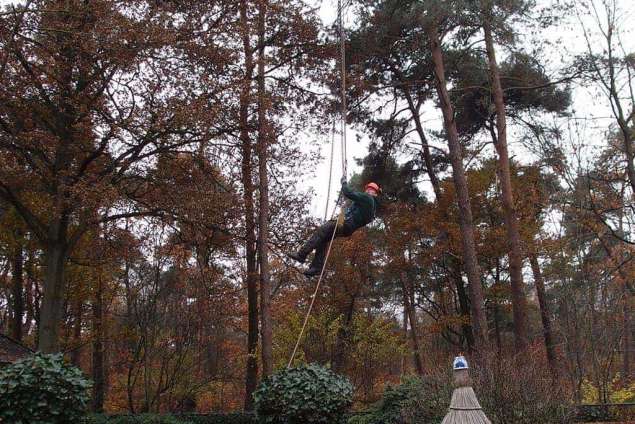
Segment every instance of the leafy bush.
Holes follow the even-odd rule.
[[[440,423],[447,411],[452,389],[449,384],[449,379],[445,376],[440,375],[436,376],[417,377],[413,376],[405,378],[400,385],[387,388],[381,400],[366,413],[349,418],[349,424],[383,424],[402,423],[406,424],[415,423]]]
[[[0,422],[16,424],[33,424],[37,423],[56,424],[63,424],[80,421],[86,410],[89,399],[88,390],[92,384],[84,378],[80,370],[65,363],[61,354],[53,355],[47,355],[38,353],[0,370]]]
[[[260,423],[269,424],[334,424],[345,421],[344,416],[352,401],[353,388],[347,378],[338,375],[327,369],[315,364],[284,369],[264,380],[254,394],[257,417]]]

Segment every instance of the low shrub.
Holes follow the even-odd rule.
[[[38,354],[26,358],[0,370],[0,422],[19,424],[44,423],[49,424],[65,424],[75,422],[80,422],[86,411],[89,399],[88,390],[92,384],[82,374],[79,369],[65,363],[61,354],[53,355]]]
[[[112,416],[98,415],[93,415],[85,419],[84,423],[87,424],[195,424],[187,419],[181,419],[171,415],[147,414],[138,414],[136,415],[116,415]]]
[[[493,424],[560,424],[572,422],[575,415],[575,409],[567,385],[553,378],[547,365],[540,360],[537,353],[528,356],[524,362],[516,358],[504,358],[496,357],[489,360],[490,367],[482,367],[475,363],[470,371],[475,392],[484,411]],[[453,390],[451,374],[448,369],[447,373],[429,374],[423,377],[408,377],[399,386],[387,388],[381,400],[366,412],[352,416],[349,420],[349,424],[440,424],[448,410]]]
[[[400,385],[387,388],[381,400],[364,414],[357,414],[349,419],[349,424],[389,424],[434,423],[441,422],[447,411],[452,389],[448,384],[449,380],[447,376],[436,375],[434,376],[418,377],[412,376],[406,377]]]
[[[282,370],[264,380],[254,394],[257,418],[260,423],[267,424],[334,424],[345,422],[345,415],[352,402],[353,388],[347,378],[336,374],[328,369],[315,364]]]
[[[83,424],[256,424],[256,419],[254,415],[249,413],[230,413],[226,414],[182,414],[177,415],[151,414],[123,415],[105,416],[107,415],[92,415],[86,418]]]
[[[203,415],[191,414],[186,414],[183,416],[194,424],[256,424],[256,418],[254,414],[242,412],[235,412],[237,413],[219,414],[207,414]]]
[[[608,407],[601,407],[585,405],[581,405],[577,408],[576,419],[577,422],[587,422],[591,423],[600,422],[611,422],[616,420],[616,418],[610,411]]]
[[[569,423],[575,415],[575,410],[572,399],[567,386],[564,382],[555,380],[547,364],[541,359],[544,355],[539,352],[528,352],[524,358],[504,357],[491,358],[489,367],[481,367],[477,366],[471,370],[476,393],[484,410],[492,422],[498,424],[529,424],[537,423],[552,424]]]

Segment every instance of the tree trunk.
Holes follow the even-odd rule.
[[[632,291],[633,287],[629,279],[629,275],[627,274],[617,258],[611,246],[607,243],[602,235],[596,232],[596,236],[599,241],[609,260],[609,263],[612,267],[617,269],[617,276],[624,289],[624,301],[623,310],[624,318],[623,322],[624,326],[623,347],[624,345],[623,360],[623,365],[625,378],[628,378],[631,372],[630,368],[630,351],[632,335],[630,316],[630,311],[631,303],[635,298]]]
[[[633,143],[631,135],[630,135],[632,130],[628,130],[628,125],[625,123],[620,125],[622,129],[623,127],[622,133],[624,141],[624,149],[626,158],[627,166],[627,172],[629,179],[631,189],[635,194],[635,166],[634,162],[635,158],[635,152],[633,152]]]
[[[36,314],[35,310],[40,308],[36,304],[36,296],[33,295],[37,283],[34,272],[34,253],[32,249],[28,249],[25,267],[26,280],[25,289],[26,315],[23,333],[27,335],[31,332],[32,323],[36,320]]]
[[[95,293],[92,309],[92,376],[93,384],[92,411],[96,413],[103,413],[103,408],[105,393],[105,377],[103,335],[103,290],[100,270],[97,269],[93,272],[97,274]]]
[[[495,337],[497,352],[499,356],[502,354],[502,341],[501,337],[500,318],[500,307],[498,298],[495,298],[493,304],[494,311],[493,312]]]
[[[504,212],[504,219],[507,232],[509,264],[514,322],[515,347],[517,353],[524,351],[527,344],[527,331],[526,302],[522,272],[522,253],[519,226],[514,204],[507,141],[505,105],[498,67],[496,60],[491,27],[491,14],[484,6],[483,15],[483,27],[485,35],[486,48],[489,62],[490,77],[496,112],[497,139],[494,143],[498,154],[498,163],[501,192],[500,194]]]
[[[434,169],[428,141],[422,125],[418,110],[412,98],[412,96],[407,85],[404,85],[403,91],[407,101],[415,126],[416,131],[422,144],[422,155],[437,203],[442,200],[442,194],[440,181]],[[445,255],[450,262],[452,267],[456,267],[456,274],[454,280],[459,298],[461,311],[462,314],[469,317],[471,315],[469,302],[463,284],[460,263],[448,255]],[[474,347],[474,336],[471,324],[467,323],[462,325],[462,329],[468,345],[468,351],[471,352]],[[444,240],[448,240],[448,233],[443,228],[438,238]],[[444,213],[444,219],[449,217]]]
[[[79,368],[81,363],[81,353],[82,349],[81,344],[81,328],[82,324],[83,304],[81,296],[77,296],[75,307],[75,316],[73,332],[73,348],[70,359],[72,364]]]
[[[413,118],[415,124],[415,128],[422,144],[422,154],[427,171],[427,173],[430,179],[437,201],[441,201],[441,193],[440,182],[433,167],[432,156],[430,152],[429,145],[420,119],[419,112],[415,105],[407,85],[405,85],[403,91],[407,101],[409,109]]]
[[[248,352],[246,370],[244,410],[253,411],[253,393],[257,387],[258,369],[257,353],[258,341],[258,278],[256,266],[256,241],[253,194],[254,190],[252,164],[252,144],[249,131],[249,107],[251,103],[251,82],[253,78],[253,60],[250,39],[247,0],[241,0],[240,9],[241,28],[245,58],[245,73],[240,96],[240,108],[239,113],[242,156],[242,173],[243,197],[245,216],[245,246],[247,271],[246,280],[248,303],[248,333],[247,348]]]
[[[403,336],[404,340],[407,340],[408,336],[408,311],[407,311],[405,306],[405,302],[404,301],[403,316],[402,314],[403,324]],[[402,356],[401,365],[401,371],[400,375],[402,375],[402,376],[407,374],[407,369],[406,356],[404,355]]]
[[[468,294],[466,293],[460,267],[458,266],[454,273],[453,271],[454,282],[457,289],[457,293],[461,315],[465,317],[470,317],[470,308]],[[464,323],[460,325],[466,341],[468,354],[472,352],[474,348],[474,339],[472,327],[469,323]]]
[[[609,21],[610,30],[603,35],[606,37],[607,44],[604,51],[608,56],[608,66],[594,67],[598,78],[602,83],[609,90],[608,94],[612,112],[618,124],[623,140],[624,152],[626,160],[626,170],[632,192],[631,196],[635,196],[635,153],[633,147],[633,128],[628,122],[633,120],[632,110],[630,115],[628,115],[628,107],[630,101],[631,109],[635,99],[631,88],[631,97],[626,99],[626,108],[622,105],[623,97],[620,91],[618,79],[619,69],[616,73],[616,63],[620,63],[614,56],[614,46],[611,39],[618,33],[614,16]]]
[[[630,306],[630,302],[631,298],[626,294],[624,301],[623,312],[624,335],[623,337],[623,376],[624,381],[630,381],[631,373],[630,353],[631,345],[631,336],[632,328],[631,330]]]
[[[352,322],[356,301],[356,295],[351,295],[350,301],[344,313],[344,321],[337,334],[334,351],[332,368],[335,373],[342,373],[345,365],[346,357],[346,348],[350,333],[350,326]]]
[[[444,125],[447,135],[453,179],[455,185],[459,214],[460,228],[462,240],[464,268],[468,278],[471,307],[471,314],[473,329],[475,337],[475,346],[478,351],[487,349],[487,323],[483,307],[483,298],[479,267],[477,260],[474,236],[474,229],[470,203],[468,187],[462,160],[462,151],[454,118],[454,112],[447,90],[443,57],[436,23],[432,23],[427,30],[434,67],[436,88],[444,119]]]
[[[547,302],[544,281],[539,265],[536,254],[532,251],[529,256],[531,266],[539,304],[543,329],[544,340],[548,362],[553,372],[557,372],[557,366],[554,341],[553,335],[551,327],[550,310],[549,306]]]
[[[410,323],[410,334],[413,346],[413,359],[416,371],[418,375],[424,375],[424,367],[420,352],[420,345],[418,327],[416,316],[413,303],[411,299],[412,294],[407,280],[405,275],[402,275],[400,279],[402,287],[404,309]]]
[[[64,295],[64,270],[67,257],[67,250],[65,244],[58,239],[50,241],[46,247],[45,253],[46,259],[46,267],[44,278],[43,296],[40,314],[38,346],[38,350],[44,353],[55,353],[59,351],[59,328],[61,319]]]
[[[12,306],[13,314],[11,324],[11,337],[17,341],[21,342],[23,334],[24,302],[23,287],[24,289],[23,268],[24,260],[22,244],[18,241],[13,255],[12,262]]]
[[[266,5],[264,0],[259,3],[258,30],[259,55],[258,62],[258,151],[259,173],[259,228],[258,253],[260,269],[260,296],[261,318],[262,372],[263,377],[270,375],[273,369],[272,344],[271,301],[271,287],[268,256],[269,211],[268,174],[267,166],[268,158],[268,143],[270,135],[266,116],[267,104],[267,96],[265,84],[265,31]]]

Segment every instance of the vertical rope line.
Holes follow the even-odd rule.
[[[341,112],[341,127],[342,171],[344,177],[347,177],[347,153],[346,149],[347,145],[346,134],[347,105],[346,92],[346,73],[345,42],[345,38],[343,20],[343,7],[342,0],[338,0],[338,21],[339,33],[340,55],[340,80]]]
[[[342,0],[338,0],[338,18],[340,51],[340,74],[341,82],[340,86],[341,104],[341,139],[342,173],[345,178],[347,175],[346,128],[346,113],[347,109],[346,98],[346,80],[345,57],[345,42],[343,24],[343,11]],[[305,331],[325,272],[326,266],[330,257],[331,250],[338,228],[338,223],[336,220],[333,232],[331,236],[323,265],[307,312],[299,335],[288,363],[287,368],[291,367]],[[334,210],[332,219],[334,218],[337,210],[337,206],[340,202],[341,198],[341,192]],[[331,173],[329,176],[329,192],[330,194]],[[332,142],[331,161],[333,157],[333,144]],[[328,201],[325,216],[326,217],[328,209]],[[333,133],[333,141],[334,139],[334,131]]]
[[[336,130],[335,125],[336,125],[334,120],[332,124],[331,135],[331,145],[330,154],[329,171],[328,188],[327,193],[326,204],[324,214],[324,221],[326,221],[328,216],[328,212],[330,200],[330,196],[332,183],[332,179],[334,159],[335,134]]]
[[[316,299],[318,294],[328,261],[335,236],[337,232],[337,221],[328,246],[328,247],[323,266],[322,267],[316,287],[312,295],[312,298],[307,312],[298,338],[291,356],[287,365],[287,368],[290,368],[292,364],[298,349],[307,325]]]

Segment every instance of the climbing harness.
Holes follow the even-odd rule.
[[[347,106],[346,99],[345,38],[343,23],[343,9],[342,0],[338,0],[338,15],[337,20],[340,51],[340,100],[341,104],[340,117],[340,127],[342,166],[342,173],[343,177],[347,177],[346,124],[346,118]],[[291,367],[307,326],[317,295],[319,291],[331,250],[338,228],[344,222],[344,214],[343,209],[340,209],[339,216],[330,239],[322,268],[306,314],[304,320],[303,324],[287,366],[287,369]],[[327,201],[325,212],[325,221],[328,214],[328,204],[330,196],[335,138],[335,123],[332,132],[330,165]],[[334,218],[342,197],[340,193],[333,212],[332,219]]]

